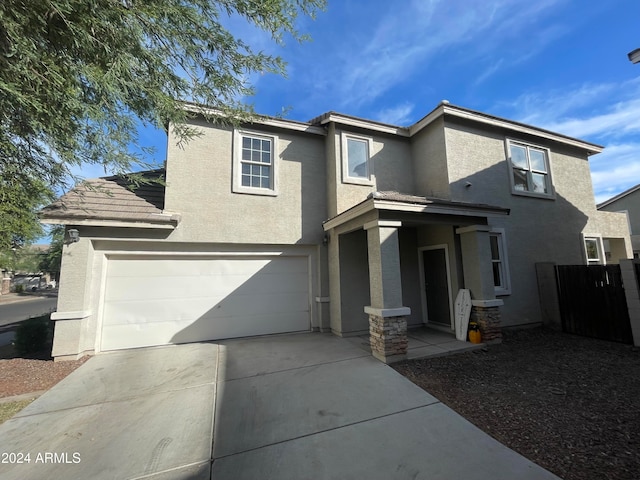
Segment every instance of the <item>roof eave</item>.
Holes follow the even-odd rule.
[[[174,230],[177,226],[179,222],[179,217],[175,215],[167,215],[155,222],[148,219],[127,219],[127,220],[112,218],[98,218],[60,217],[50,217],[44,216],[40,218],[40,222],[44,224],[100,227],[123,228],[160,229],[165,229]]]
[[[262,125],[281,129],[307,133],[323,136],[326,136],[326,131],[324,128],[308,123],[256,114],[250,118],[249,123]],[[218,109],[187,102],[183,102],[182,108],[187,111],[195,114],[216,116],[227,119],[227,115],[222,111]]]
[[[312,120],[312,122],[317,123],[321,125],[325,125],[329,123],[334,123],[383,133],[405,137],[411,137],[410,132],[408,128],[373,121],[334,112],[328,112]]]
[[[426,203],[418,203],[384,199],[369,198],[328,220],[323,223],[323,231],[328,231],[371,211],[378,210],[412,213],[422,213],[485,218],[491,216],[508,216],[510,213],[510,209],[501,207],[495,207],[487,205],[480,205],[456,203],[429,201]]]
[[[472,121],[497,128],[509,130],[519,133],[535,136],[581,149],[586,151],[588,155],[600,153],[604,150],[603,146],[595,144],[540,128],[467,109],[446,103],[441,103],[438,107],[409,128],[411,136],[416,134],[441,116],[449,116]]]

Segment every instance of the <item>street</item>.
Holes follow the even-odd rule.
[[[55,311],[57,303],[57,297],[35,297],[32,299],[5,304],[0,304],[0,327],[35,316]]]

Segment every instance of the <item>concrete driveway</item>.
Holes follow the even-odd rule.
[[[557,478],[489,437],[427,393],[344,339],[324,334],[302,334],[124,351],[96,356],[0,428],[0,478],[131,479],[230,480],[253,479],[493,479],[553,479]],[[15,463],[29,453],[30,463]]]

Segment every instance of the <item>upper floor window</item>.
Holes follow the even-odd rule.
[[[267,195],[276,195],[276,137],[250,132],[235,130],[234,135],[234,174],[233,191],[239,193],[247,193]]]
[[[343,181],[349,183],[355,183],[367,185],[371,185],[371,167],[370,156],[372,140],[366,137],[361,137],[343,133],[342,136],[342,152],[343,174]]]
[[[489,235],[493,276],[495,291],[495,295],[507,295],[511,293],[509,270],[506,249],[505,233],[503,228],[491,229]]]
[[[511,173],[512,192],[519,194],[528,194],[538,196],[550,197],[553,195],[549,163],[549,153],[547,149],[511,140],[507,140],[508,154]]]

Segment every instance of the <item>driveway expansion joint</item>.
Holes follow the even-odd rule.
[[[36,416],[52,413],[68,411],[80,408],[113,404],[127,402],[136,399],[154,395],[167,394],[195,388],[199,388],[205,386],[210,385],[216,388],[216,381],[199,384],[166,390],[138,394],[113,400],[98,401],[86,404],[75,405],[67,407],[48,410],[26,415],[21,415],[18,412],[17,416],[9,420],[10,421],[14,418],[19,418],[38,417]]]
[[[267,372],[261,372],[256,374],[250,375],[235,378],[220,380],[217,383],[224,382],[224,383],[260,377],[264,377],[269,375],[282,373],[305,369],[315,367],[340,363],[358,359],[363,358],[371,357],[370,353],[358,356],[336,360],[316,363],[278,370],[271,371]]]
[[[264,445],[217,457],[212,457],[213,461],[231,457],[242,454],[267,448],[272,446],[286,443],[309,437],[316,435],[338,430],[349,427],[378,420],[400,414],[436,405],[441,404],[440,400],[436,400],[431,402],[383,415],[372,417],[327,429],[315,431],[314,432],[290,438],[285,440],[277,441]]]

